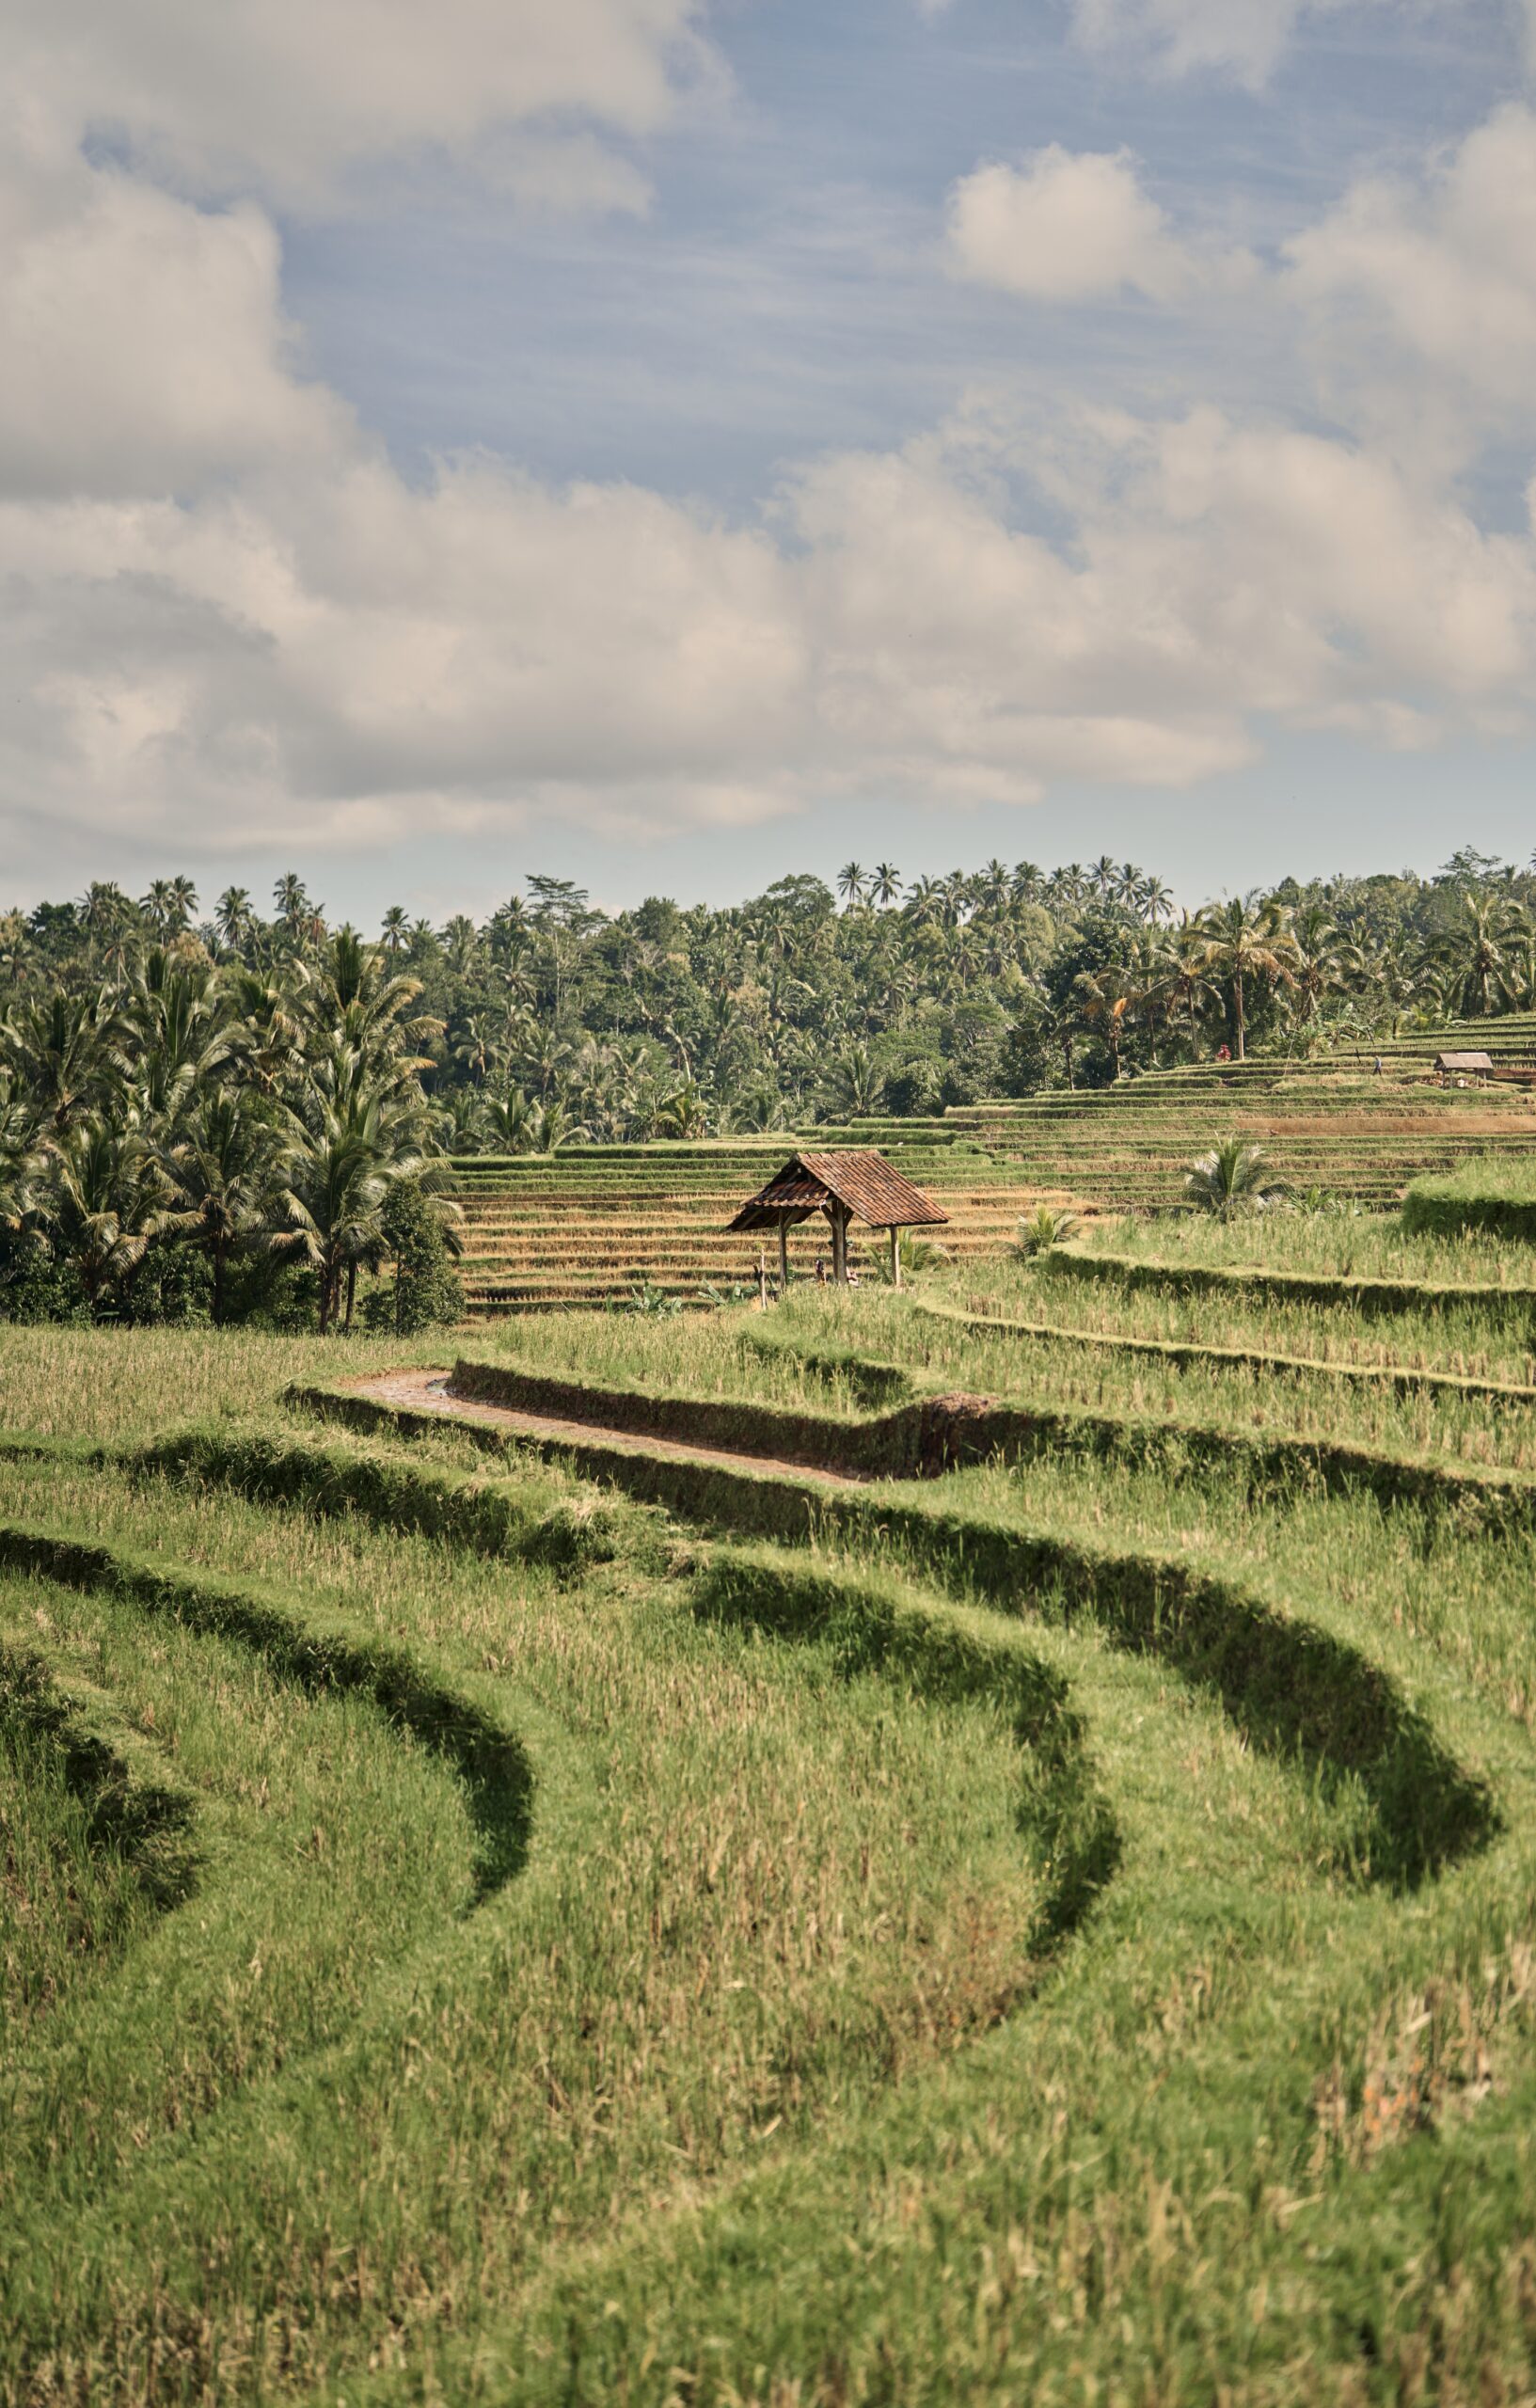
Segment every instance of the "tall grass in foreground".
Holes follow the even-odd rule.
[[[613,1567],[575,1584],[412,1543],[87,1473],[0,1465],[0,1521],[90,1517],[95,1540],[225,1571],[424,1645],[529,1735],[537,1767],[534,1853],[525,1875],[474,1912],[463,1803],[446,1774],[361,1703],[294,1694],[246,1653],[112,1601],[33,1584],[0,1589],[10,1625],[41,1628],[53,1654],[113,1687],[195,1781],[208,1859],[197,1893],[0,2071],[12,2144],[0,2182],[0,2398],[138,2387],[230,2386],[319,2373],[359,2326],[376,2347],[382,2304],[410,2330],[441,2295],[505,2284],[561,2237],[603,2230],[618,2198],[657,2194],[798,2134],[996,2020],[1035,1984],[1041,1883],[1021,1822],[1027,1772],[1009,1724],[984,1698],[930,1707],[894,1680],[694,1611],[691,1581],[646,1582]],[[372,2271],[364,2289],[340,2271],[362,2257]]]
[[[556,1566],[312,1516],[303,1484],[266,1501],[75,1461],[0,1458],[0,1527],[83,1527],[98,1547],[207,1570],[367,1644],[397,1642],[525,1748],[534,1784],[525,1867],[484,1896],[465,1785],[374,1701],[295,1683],[276,1655],[91,1588],[0,1581],[0,1638],[103,1692],[193,1792],[199,1862],[195,1894],[114,1945],[0,2051],[0,2106],[16,2139],[0,2173],[0,2400],[385,2400],[831,2405],[961,2399],[1187,2403],[1518,2399],[1536,2340],[1528,2272],[1536,2182],[1527,2134],[1536,2097],[1536,1546],[1347,1496],[1260,1495],[1218,1468],[1042,1461],[863,1492],[871,1506],[948,1516],[958,1539],[919,1575],[896,1554],[739,1548],[642,1520],[608,1499],[617,1551]],[[962,1545],[967,1523],[1029,1530],[1221,1576],[1243,1607],[1217,1682],[1164,1624],[1041,1578],[989,1586]],[[273,1404],[282,1383],[358,1359],[320,1350],[222,1357],[208,1339],[170,1352],[114,1347],[113,1432],[145,1438],[185,1418],[173,1381],[247,1438],[307,1439]],[[704,1391],[712,1378],[844,1378],[760,1358],[729,1321],[621,1333],[638,1377]],[[555,1467],[485,1462],[448,1429],[412,1445],[370,1443],[398,1481],[451,1470],[526,1483],[530,1522],[591,1497]],[[1424,1763],[1487,1807],[1444,1858],[1402,1846]],[[823,1361],[858,1327],[894,1353],[902,1307],[861,1293],[802,1321]],[[82,1365],[17,1348],[28,1423],[66,1427]],[[912,1368],[976,1387],[992,1358],[951,1339],[957,1353]],[[1313,1683],[1305,1733],[1284,1688],[1290,1665]],[[533,1341],[581,1348],[589,1324]]]

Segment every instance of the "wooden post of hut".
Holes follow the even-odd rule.
[[[732,1233],[778,1228],[784,1288],[788,1285],[788,1229],[819,1212],[831,1229],[833,1281],[846,1286],[848,1276],[848,1229],[853,1221],[889,1231],[893,1284],[900,1286],[899,1232],[903,1228],[946,1224],[948,1215],[873,1150],[830,1154],[797,1153],[728,1225]]]

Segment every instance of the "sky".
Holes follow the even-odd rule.
[[[1527,861],[1536,836],[1536,0],[0,0],[8,69],[0,111],[0,906],[185,871],[212,897],[296,869],[334,916],[487,914],[530,871],[575,878],[610,911],[653,893],[724,904],[787,872],[893,861],[907,877],[987,861],[1138,860],[1192,902],[1284,877],[1436,865],[1463,843]]]

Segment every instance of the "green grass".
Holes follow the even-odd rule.
[[[1436,1285],[1536,1285],[1536,1244],[1494,1245],[1472,1230],[1413,1230],[1397,1212],[1330,1211],[1267,1213],[1225,1224],[1207,1214],[1181,1212],[1148,1217],[1114,1217],[1088,1226],[1080,1242],[1086,1251],[1224,1267],[1258,1264],[1279,1270],[1346,1276],[1418,1279]],[[1533,1174],[1512,1157],[1500,1162],[1500,1177],[1529,1181]],[[1460,1187],[1465,1175],[1458,1171],[1449,1184]]]
[[[1536,1240],[1536,1165],[1523,1157],[1487,1156],[1460,1164],[1455,1170],[1441,1177],[1416,1180],[1403,1201],[1402,1225],[1406,1231],[1471,1245],[1479,1238],[1492,1236],[1506,1245],[1517,1244],[1528,1253]]]
[[[1536,2214],[1536,1533],[1246,1463],[1187,1439],[1201,1412],[1238,1432],[1382,1433],[1436,1462],[1516,1465],[1530,1443],[1520,1413],[1443,1395],[1373,1397],[1336,1381],[1138,1362],[1073,1339],[977,1335],[869,1290],[679,1321],[580,1314],[476,1334],[472,1351],[549,1379],[787,1413],[844,1429],[944,1390],[1114,1408],[1149,1442],[1098,1457],[1066,1446],[804,1504],[801,1483],[671,1474],[632,1452],[625,1476],[674,1512],[581,1479],[569,1459],[441,1421],[359,1434],[281,1399],[444,1350],[127,1333],[1,1331],[0,1598],[5,2021],[0,2026],[0,2402],[530,2402],[911,2408],[936,2399],[1119,2404],[1518,2400],[1536,2350],[1528,2239]],[[1346,1324],[1267,1300],[1134,1295],[1000,1267],[987,1298],[1133,1330],[1156,1324],[1353,1343]],[[1499,1320],[1405,1314],[1369,1323],[1354,1343],[1509,1360]],[[966,1303],[971,1266],[921,1291]]]

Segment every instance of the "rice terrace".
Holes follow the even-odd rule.
[[[1509,1013],[1481,1026],[1489,1074],[1435,1071],[1450,1024],[1367,1049],[1186,1067],[909,1118],[451,1160],[465,1247],[462,1319],[402,1334],[387,1276],[345,1341],[299,1325],[77,1313],[0,1324],[0,1830],[4,2151],[0,2163],[0,2398],[11,2408],[116,2401],[848,2403],[1529,2400],[1536,2339],[1536,1024]],[[849,1283],[809,1195],[873,1162],[932,1202],[926,1235],[846,1226]],[[776,1191],[801,1203],[778,1244],[729,1220]]]

